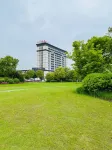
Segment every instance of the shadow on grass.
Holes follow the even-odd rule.
[[[98,92],[94,94],[92,93],[90,94],[84,91],[83,92],[83,88],[82,90],[80,86],[79,88],[78,88],[74,90],[73,89],[73,93],[76,93],[82,95],[91,96],[89,97],[99,98],[99,99],[107,101],[112,102],[112,93],[110,90],[109,92],[107,91]]]

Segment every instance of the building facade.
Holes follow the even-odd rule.
[[[66,67],[66,51],[59,48],[50,44],[45,41],[42,41],[36,44],[37,48],[37,68],[40,69],[44,70],[45,74],[45,75],[49,72],[51,72],[56,71],[54,70],[60,66],[65,67]]]

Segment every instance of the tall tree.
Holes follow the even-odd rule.
[[[48,74],[47,72],[46,78],[47,82],[50,82],[54,80],[54,72],[49,72]]]
[[[65,78],[65,72],[64,68],[60,67],[59,67],[55,70],[54,75],[56,80],[59,81],[63,81]]]
[[[97,44],[98,40],[96,40],[97,38],[95,37],[93,38],[86,43],[83,42],[85,41],[77,41],[73,42],[73,49],[72,53],[67,56],[72,59],[74,62],[73,66],[75,70],[79,76],[79,77],[81,80],[88,74],[96,72],[103,72],[105,69],[105,62],[103,54],[103,49],[102,51],[101,46],[104,47],[101,45]]]
[[[36,73],[37,77],[41,79],[41,80],[44,79],[44,71],[42,70],[38,70]]]
[[[10,56],[6,56],[6,57],[0,59],[0,76],[8,77],[12,75],[14,71],[15,73],[16,69],[16,68],[18,64],[19,60]]]
[[[35,73],[35,71],[33,70],[28,70],[25,74],[25,78],[28,79],[33,78]]]
[[[108,31],[109,36],[112,36],[112,27],[110,27],[109,26]]]
[[[102,51],[103,58],[104,60],[105,68],[108,68],[112,62],[112,37],[110,36],[104,36],[100,37],[92,37],[92,38],[88,40],[87,44],[87,48],[90,49],[91,49],[91,47],[95,48],[93,49],[97,51],[100,50]],[[111,29],[110,31],[112,32]]]

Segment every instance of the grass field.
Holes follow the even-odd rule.
[[[8,85],[0,85],[0,150],[112,150],[112,103],[107,101],[102,100],[88,96],[76,94],[75,91],[76,87],[81,85],[77,83],[26,83],[28,84]]]

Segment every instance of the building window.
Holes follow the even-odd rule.
[[[43,46],[41,46],[40,45],[39,50],[43,50]]]

